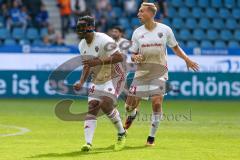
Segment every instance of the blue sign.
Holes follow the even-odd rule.
[[[169,73],[170,82],[173,87],[174,91],[169,92],[166,98],[173,99],[197,99],[220,100],[224,100],[228,99],[235,100],[240,100],[240,73],[197,73],[177,72],[175,73]],[[58,98],[66,98],[72,96],[68,96],[61,94],[57,93],[54,87],[60,88],[64,92],[68,93],[66,84],[74,84],[75,81],[79,80],[80,72],[74,72],[62,83],[55,84],[55,85],[50,87],[48,79],[51,72],[45,71],[0,71],[0,97],[2,98],[6,97],[11,98]],[[86,94],[81,95],[86,97]]]

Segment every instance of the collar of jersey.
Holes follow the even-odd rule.
[[[96,32],[93,32],[94,34],[92,42],[89,44],[88,44],[86,40],[85,40],[88,47],[89,47],[93,44],[94,40],[95,42]]]

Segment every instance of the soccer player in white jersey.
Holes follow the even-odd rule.
[[[119,48],[121,53],[126,54],[127,54],[128,50],[128,49],[123,48],[126,46],[123,46],[129,44],[129,41],[127,39],[123,38],[123,30],[122,28],[118,26],[115,26],[111,28],[111,34],[110,36],[114,39],[117,44]]]
[[[77,28],[77,33],[82,40],[79,44],[79,48],[81,55],[83,58],[83,68],[81,76],[80,81],[74,85],[75,90],[80,90],[87,79],[91,74],[91,83],[89,88],[88,107],[88,113],[85,118],[84,129],[86,144],[82,146],[82,151],[87,151],[91,150],[93,137],[97,122],[97,115],[100,109],[105,113],[115,126],[118,132],[118,140],[113,149],[118,150],[123,149],[125,141],[126,134],[125,129],[124,130],[118,110],[112,106],[116,101],[117,97],[121,91],[119,87],[123,81],[124,77],[123,71],[119,68],[118,63],[124,60],[123,58],[119,51],[119,50],[113,39],[104,33],[96,32],[94,30],[95,27],[94,18],[90,16],[85,16],[78,19]],[[117,83],[113,83],[113,80],[117,80]]]
[[[180,47],[177,42],[175,38],[171,28],[161,23],[155,22],[154,19],[157,9],[153,3],[149,3],[143,2],[140,8],[138,13],[138,17],[143,25],[136,29],[132,36],[132,45],[129,50],[133,53],[131,59],[139,65],[154,64],[159,64],[159,66],[164,66],[167,68],[167,52],[166,48],[167,46],[171,48],[178,57],[182,58],[186,62],[187,68],[190,68],[196,72],[199,68],[198,64],[191,60]],[[146,146],[153,146],[155,137],[160,121],[162,117],[162,104],[164,96],[164,93],[160,93],[158,94],[150,95],[152,103],[152,112],[151,127],[149,135],[147,139]],[[129,94],[125,105],[128,116],[125,122],[125,129],[128,129],[131,125],[137,114],[137,107],[141,99],[141,97],[134,96]],[[141,91],[151,91],[151,84],[141,86],[137,86],[133,84],[130,88],[129,92],[134,94]],[[134,79],[138,78],[140,77],[143,81],[146,73],[139,70],[136,70]],[[159,81],[164,81],[168,80],[167,70],[166,68],[166,73],[159,77],[158,76]]]
[[[130,41],[124,38],[123,37],[124,32],[122,28],[119,26],[116,26],[112,27],[110,31],[110,35],[114,40],[118,46],[120,50],[121,53],[123,54],[124,58],[123,62],[120,62],[123,64],[119,65],[123,67],[122,69],[126,71],[127,69],[127,63],[131,63],[130,56],[128,56],[128,53],[129,47],[131,43]],[[127,94],[125,93],[122,95],[124,99],[125,101],[127,97]],[[124,86],[124,87],[127,92],[128,88],[127,83],[126,82]],[[125,77],[126,79],[127,77],[127,72]]]

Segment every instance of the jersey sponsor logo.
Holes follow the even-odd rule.
[[[159,47],[163,45],[160,43],[155,43],[153,44],[142,44],[141,46],[142,48],[147,47]]]

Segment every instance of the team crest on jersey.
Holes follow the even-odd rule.
[[[99,51],[99,47],[97,45],[95,48],[96,53],[97,52]]]
[[[108,88],[108,91],[112,91],[112,88]]]
[[[85,50],[83,54],[86,54],[86,52]]]
[[[159,32],[158,34],[159,38],[162,38],[163,37],[163,33]]]

